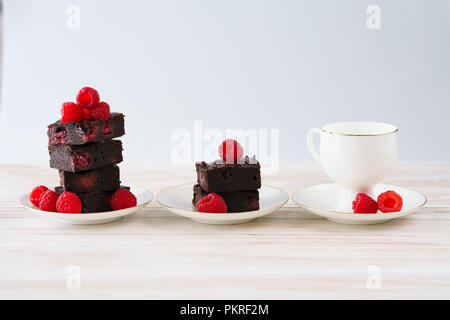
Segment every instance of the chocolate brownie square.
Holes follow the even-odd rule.
[[[122,142],[119,140],[106,140],[108,141],[92,143],[84,145],[69,145],[61,144],[48,146],[50,157],[50,167],[64,171],[75,172],[85,171],[97,168],[113,165],[119,163],[123,160],[122,155]]]
[[[110,204],[110,200],[112,196],[116,190],[111,191],[94,191],[86,193],[76,193],[80,199],[82,203],[82,213],[91,213],[100,212],[111,211],[113,210]],[[60,186],[55,188],[55,190],[59,195],[63,193],[64,189]],[[121,186],[121,188],[125,188],[129,190],[129,187]]]
[[[82,192],[84,193],[94,191],[108,191],[120,189],[120,174],[119,167],[116,165],[105,167],[76,173],[59,170],[60,179],[60,183],[64,190],[65,191],[78,192]]]
[[[248,191],[226,192],[217,192],[224,200],[227,206],[228,212],[242,212],[259,210],[259,190],[250,190]],[[200,199],[209,194],[204,190],[198,184],[193,186],[193,205],[195,206]]]
[[[91,142],[96,142],[119,137],[125,134],[124,123],[124,115],[121,113],[111,113],[108,121],[100,120],[84,120],[80,122],[70,122],[62,124],[60,120],[48,126],[47,134],[49,139],[49,145],[63,144],[74,145],[82,145]]]
[[[197,182],[205,192],[227,192],[251,190],[255,190],[261,188],[260,163],[254,158],[250,158],[247,156],[236,163],[226,163],[220,160],[217,160],[211,163],[202,162],[196,163]]]

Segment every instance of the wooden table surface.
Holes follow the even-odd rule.
[[[42,166],[0,165],[0,298],[53,298],[76,299],[88,298],[213,299],[248,299],[351,298],[374,299],[408,298],[450,298],[450,163],[422,163],[418,164],[400,164],[387,183],[412,188],[425,194],[429,198],[426,207],[416,213],[405,218],[378,225],[358,226],[336,224],[307,213],[290,202],[281,210],[247,224],[226,226],[203,225],[175,215],[161,208],[154,202],[148,207],[117,222],[94,226],[71,226],[47,220],[33,214],[20,206],[19,198],[38,184],[53,186],[59,182],[56,171]],[[121,167],[122,181],[127,184],[144,187],[156,194],[163,187],[195,181],[194,167],[146,166],[129,166],[124,163]],[[281,187],[291,194],[298,187],[330,181],[317,165],[300,163],[282,165],[278,175],[263,176],[263,183]]]

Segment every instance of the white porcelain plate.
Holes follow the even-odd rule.
[[[311,212],[334,222],[346,224],[357,224],[361,225],[382,223],[390,220],[406,216],[416,211],[424,205],[427,201],[425,196],[418,192],[410,189],[391,185],[380,184],[374,187],[374,193],[377,195],[388,190],[393,190],[403,197],[403,207],[400,212],[384,213],[379,212],[375,214],[355,214],[352,212],[340,212],[332,210],[342,194],[342,190],[340,186],[332,183],[333,184],[325,184],[310,186],[298,189],[292,195],[292,200],[301,207]]]
[[[119,210],[96,213],[89,213],[73,214],[61,213],[42,211],[31,203],[29,199],[30,193],[25,194],[21,199],[21,204],[36,214],[46,218],[51,219],[70,224],[79,225],[86,225],[103,224],[115,221],[120,219],[124,216],[131,214],[146,206],[153,198],[153,193],[137,187],[131,187],[130,190],[137,198],[137,206],[130,208]]]
[[[156,196],[156,200],[163,206],[175,214],[189,218],[196,222],[206,224],[239,224],[248,222],[271,213],[283,206],[289,200],[289,195],[282,190],[275,187],[267,186],[263,186],[259,189],[260,209],[255,211],[232,213],[209,213],[197,212],[192,204],[193,192],[193,184],[189,184],[170,187],[163,190]]]

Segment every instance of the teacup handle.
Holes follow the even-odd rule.
[[[314,143],[314,135],[316,134],[320,137],[322,133],[322,131],[318,128],[314,128],[309,131],[307,135],[307,146],[310,153],[316,161],[320,164],[321,162],[320,156],[318,152],[316,150]]]

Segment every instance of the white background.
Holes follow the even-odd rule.
[[[74,100],[80,87],[87,85],[98,88],[102,99],[110,103],[112,110],[126,113],[125,159],[127,163],[144,162],[168,162],[174,145],[169,138],[176,128],[193,129],[193,120],[202,120],[205,128],[233,128],[280,129],[280,161],[312,161],[306,149],[305,138],[308,129],[333,121],[348,120],[375,120],[393,123],[399,127],[400,157],[403,161],[450,160],[448,141],[450,137],[450,1],[442,0],[377,1],[291,0],[206,0],[184,1],[179,0],[125,1],[5,0],[4,5],[4,41],[3,80],[0,128],[0,162],[43,163],[48,162],[46,126],[58,118],[61,102]],[[70,30],[66,27],[67,7],[73,3],[81,8],[81,30]],[[381,30],[368,30],[366,8],[373,3],[381,8]]]

